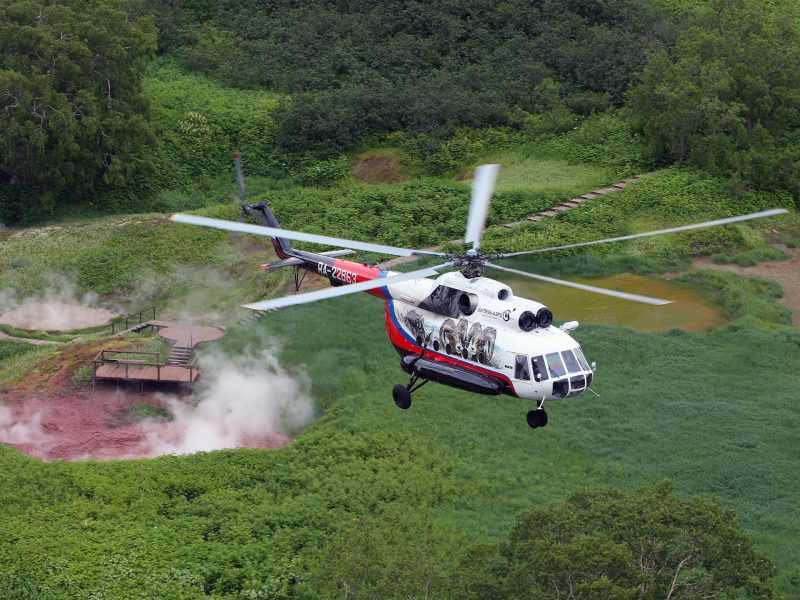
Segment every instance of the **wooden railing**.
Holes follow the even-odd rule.
[[[117,330],[124,331],[137,324],[141,324],[151,319],[155,320],[156,314],[156,307],[153,306],[136,313],[125,316],[111,323],[111,333],[113,334],[117,332]],[[145,313],[150,313],[152,310],[152,316],[143,320]]]
[[[156,369],[156,379],[147,379],[151,381],[184,381],[167,377],[163,378],[161,372],[163,368],[176,369],[185,369],[189,371],[189,382],[193,382],[198,369],[196,365],[197,359],[196,355],[188,365],[179,365],[167,364],[161,361],[159,353],[131,350],[100,350],[93,362],[93,381],[97,380],[97,368],[103,365],[124,366],[124,375],[110,377],[114,379],[129,379],[140,380],[141,378],[135,376],[137,371],[148,367]],[[133,358],[117,358],[121,355],[155,357],[151,360],[145,360]]]

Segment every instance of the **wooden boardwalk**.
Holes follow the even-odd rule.
[[[124,351],[112,350],[102,350],[95,358],[93,365],[94,382],[102,380],[178,383],[193,383],[198,377],[200,372],[193,362],[189,364],[168,364],[160,362],[158,353],[140,352],[133,350]],[[139,359],[121,358],[126,355],[150,356],[152,359]]]
[[[196,381],[200,371],[193,367],[178,365],[118,364],[105,363],[97,366],[95,370],[95,379],[125,380],[189,383]]]

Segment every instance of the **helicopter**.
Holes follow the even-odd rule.
[[[569,334],[580,325],[574,320],[555,326],[551,310],[539,302],[516,296],[508,285],[483,275],[486,268],[596,293],[659,306],[670,301],[562,280],[498,265],[497,261],[517,256],[528,255],[710,227],[786,213],[786,209],[775,209],[688,225],[606,239],[510,253],[482,253],[481,242],[499,165],[478,166],[474,175],[464,243],[472,246],[464,254],[398,247],[282,229],[266,201],[242,205],[242,214],[257,218],[261,225],[182,214],[170,217],[175,222],[271,237],[278,260],[260,266],[269,272],[288,266],[319,274],[330,280],[331,288],[265,300],[242,305],[256,311],[266,311],[365,291],[384,300],[384,321],[389,340],[401,356],[400,366],[410,378],[407,384],[395,384],[391,393],[397,407],[408,410],[412,403],[412,394],[431,381],[477,394],[505,395],[534,401],[536,407],[526,413],[527,424],[533,429],[548,425],[545,401],[574,398],[588,392],[596,374],[596,363],[587,360],[578,342]],[[340,259],[356,250],[406,257],[434,257],[445,261],[440,264],[407,272],[391,271],[367,264]],[[291,240],[333,246],[342,249],[318,253],[293,248]],[[244,200],[240,161],[237,165],[240,193]],[[300,286],[296,271],[296,289]]]

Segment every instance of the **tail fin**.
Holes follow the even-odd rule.
[[[275,228],[280,228],[280,225],[266,201],[261,201],[252,205],[248,204],[245,191],[241,155],[235,152],[233,156],[236,175],[240,198],[242,199],[242,213],[247,215],[256,217],[264,225]],[[283,238],[272,237],[272,239],[275,250],[279,258],[284,259],[291,257],[292,247],[290,241]]]

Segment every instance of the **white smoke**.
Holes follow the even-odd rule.
[[[42,439],[43,431],[41,416],[39,412],[34,413],[27,421],[23,422],[17,421],[11,411],[7,406],[0,404],[0,439],[3,443],[20,444],[34,443]]]
[[[153,430],[148,435],[151,455],[170,454],[183,454],[252,445],[261,445],[275,435],[282,437],[297,430],[310,422],[314,414],[314,406],[309,393],[309,380],[304,374],[289,373],[278,364],[274,348],[265,348],[254,355],[244,354],[232,360],[215,351],[201,355],[202,369],[202,384],[195,394],[193,405],[174,397],[162,398],[175,418],[166,427]]]
[[[111,320],[117,313],[101,308],[92,308],[98,304],[98,295],[92,291],[81,295],[77,292],[75,282],[61,274],[49,273],[47,277],[47,288],[42,292],[33,296],[21,297],[10,289],[3,290],[0,295],[0,322],[15,327],[37,330],[56,330],[63,331],[101,325]]]
[[[279,366],[274,346],[263,346],[255,353],[247,351],[234,358],[225,357],[216,351],[203,353],[201,382],[191,398],[160,394],[147,400],[167,407],[174,418],[168,421],[150,419],[111,427],[114,417],[142,402],[144,398],[137,393],[99,391],[91,397],[64,395],[57,398],[37,395],[21,401],[15,408],[0,403],[0,442],[27,447],[23,450],[46,459],[70,460],[153,457],[166,454],[183,454],[239,447],[276,447],[287,443],[292,435],[310,422],[314,415],[314,405],[311,399],[309,378],[302,372],[290,372]]]

